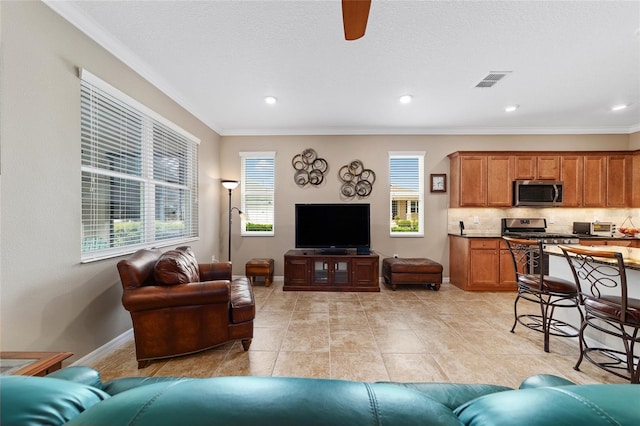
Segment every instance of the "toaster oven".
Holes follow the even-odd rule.
[[[616,227],[614,223],[610,222],[592,222],[590,226],[590,235],[609,237],[613,237],[616,231]]]

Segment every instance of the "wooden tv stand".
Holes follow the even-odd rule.
[[[339,292],[356,291],[379,292],[379,256],[372,251],[368,254],[357,254],[351,251],[347,254],[324,254],[313,249],[294,249],[287,252],[284,256],[284,291],[335,291]]]

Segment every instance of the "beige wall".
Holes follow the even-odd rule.
[[[243,273],[245,261],[253,257],[270,257],[276,260],[276,275],[283,275],[283,254],[294,246],[294,203],[341,202],[337,174],[340,167],[357,158],[378,175],[371,196],[359,201],[372,204],[372,248],[382,256],[397,254],[403,257],[428,257],[442,263],[448,276],[447,214],[450,194],[432,194],[427,190],[425,194],[425,238],[390,238],[388,230],[389,196],[388,163],[388,151],[425,151],[425,181],[427,185],[430,173],[449,173],[449,162],[447,155],[458,150],[627,150],[629,146],[629,135],[502,135],[498,136],[304,136],[222,137],[221,170],[223,177],[231,179],[240,179],[240,151],[276,150],[275,237],[241,237],[239,233],[239,221],[235,216],[232,231],[232,257],[235,275]],[[312,148],[330,164],[327,178],[322,186],[301,188],[296,186],[293,180],[292,157],[307,148]],[[221,215],[221,252],[226,253],[227,238],[226,207]],[[234,206],[240,206],[240,195],[237,189],[233,195]],[[221,198],[221,202],[228,203],[227,198]]]
[[[640,132],[636,132],[629,135],[629,149],[632,150],[640,150]]]
[[[199,259],[207,260],[217,253],[220,194],[218,168],[219,136],[82,34],[41,2],[1,2],[2,67],[0,84],[1,150],[1,242],[0,305],[2,350],[50,350],[73,351],[78,359],[129,329],[131,325],[129,314],[121,306],[121,288],[116,269],[117,258],[80,265],[80,218],[81,210],[80,187],[80,86],[76,68],[84,67],[200,138],[200,240],[192,244]]]

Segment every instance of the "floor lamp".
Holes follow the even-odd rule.
[[[221,182],[224,188],[228,190],[229,201],[228,218],[228,260],[231,261],[231,236],[232,228],[231,230],[232,222],[232,212],[234,208],[238,210],[239,214],[242,214],[242,211],[232,206],[232,191],[239,185],[239,181],[233,180],[222,180]]]

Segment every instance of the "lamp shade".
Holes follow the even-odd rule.
[[[225,189],[232,190],[234,189],[239,185],[239,181],[233,180],[222,180],[221,182]]]

